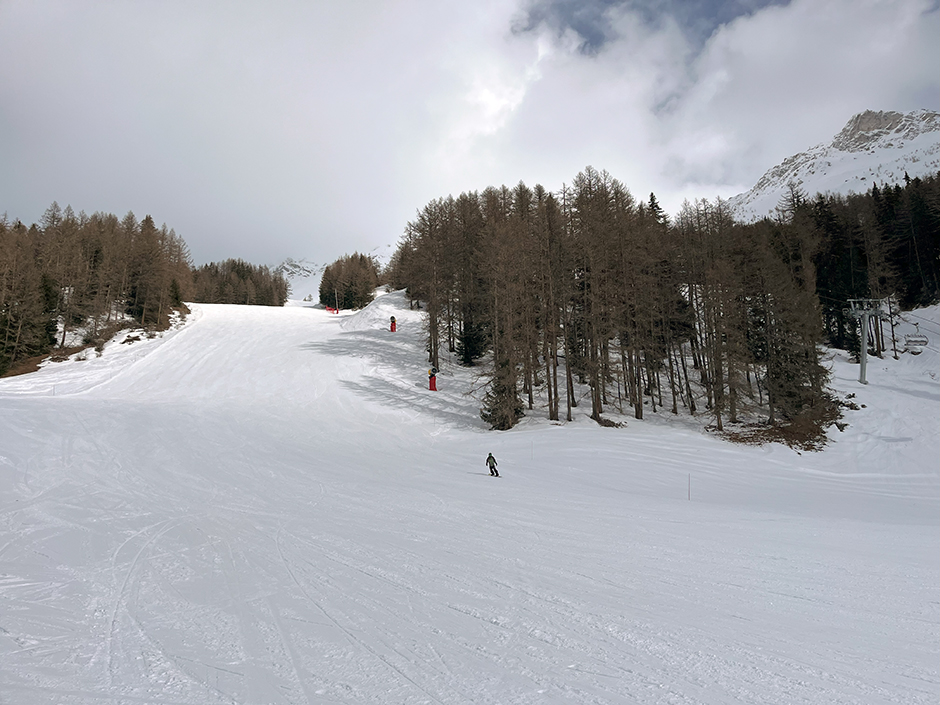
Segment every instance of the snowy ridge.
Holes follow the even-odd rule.
[[[305,278],[322,273],[324,266],[303,259],[298,261],[292,258],[288,258],[280,264],[273,268],[273,272],[282,274],[286,278],[290,279],[299,278]]]
[[[940,307],[911,312],[897,334],[920,329],[930,340],[922,355],[869,360],[868,386],[857,383],[858,368],[837,351],[829,356],[835,392],[856,402],[822,453],[733,445],[703,432],[701,420],[658,413],[619,429],[598,427],[580,406],[570,424],[556,424],[535,413],[510,432],[488,432],[479,417],[480,371],[443,360],[438,393],[428,392],[422,312],[410,309],[402,292],[391,292],[359,312],[336,315],[299,302],[284,308],[195,304],[186,325],[157,338],[107,344],[102,355],[50,364],[33,374],[0,380],[0,701],[5,705],[71,705],[100,702],[193,705],[346,703],[538,705],[616,703],[725,705],[762,703],[935,705],[940,695],[938,552],[940,545],[940,372]],[[500,479],[489,478],[483,461],[489,451],[499,459]]]
[[[281,273],[290,283],[291,297],[298,300],[314,301],[318,299],[320,280],[327,264],[321,264],[305,259],[297,260],[292,258],[288,258],[273,268],[274,272]],[[375,260],[381,270],[387,267],[395,251],[396,247],[390,244],[374,248],[366,254]]]
[[[319,264],[306,259],[296,260],[292,258],[288,258],[272,269],[275,273],[280,273],[287,280],[290,287],[290,295],[293,299],[312,301],[318,298],[319,282],[326,265]]]
[[[905,173],[912,178],[940,172],[940,113],[921,110],[908,113],[866,111],[853,117],[831,143],[818,145],[804,152],[791,156],[765,173],[751,190],[729,199],[728,203],[737,218],[748,222],[772,215],[791,183],[811,197],[818,193],[848,194],[866,192],[874,185],[903,183]]]

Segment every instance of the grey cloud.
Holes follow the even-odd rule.
[[[516,19],[512,29],[519,33],[532,31],[542,26],[546,26],[560,35],[570,30],[580,36],[579,51],[585,54],[594,54],[606,43],[617,36],[609,12],[613,8],[629,5],[630,0],[533,0],[526,9],[522,17]]]
[[[826,1],[666,0],[536,0],[389,0],[233,2],[172,0],[125,2],[54,0],[0,0],[0,213],[34,223],[53,200],[78,210],[147,214],[175,229],[189,244],[198,263],[232,256],[272,265],[287,256],[323,261],[397,242],[408,219],[432,198],[521,180],[556,190],[588,164],[607,170],[642,197],[654,190],[663,207],[674,213],[684,197],[728,196],[748,188],[781,158],[829,138],[859,110],[937,108],[938,23],[935,0]]]
[[[786,6],[791,0],[532,0],[512,27],[515,32],[530,32],[545,26],[560,36],[571,30],[580,38],[579,51],[588,55],[595,55],[607,44],[620,38],[614,17],[618,12],[626,12],[636,16],[649,27],[655,29],[668,20],[676,23],[695,47],[701,48],[715,30],[739,17],[747,16],[769,6]]]

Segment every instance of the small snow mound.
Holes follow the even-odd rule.
[[[391,316],[395,316],[397,321],[412,320],[420,322],[422,312],[410,309],[404,290],[400,290],[386,293],[384,289],[377,289],[374,301],[364,308],[344,318],[339,326],[345,331],[355,331],[379,329],[389,329]]]

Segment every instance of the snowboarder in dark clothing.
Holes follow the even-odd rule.
[[[492,453],[489,453],[485,462],[490,471],[490,475],[493,476],[500,477],[497,469],[497,462],[495,458]]]

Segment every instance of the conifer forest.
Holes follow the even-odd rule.
[[[283,305],[288,297],[288,283],[280,274],[235,259],[194,268],[185,242],[171,228],[157,226],[149,215],[139,221],[131,212],[121,219],[109,213],[78,214],[53,202],[37,224],[29,226],[0,216],[0,376],[25,361],[65,347],[76,331],[81,333],[81,344],[99,347],[119,330],[132,324],[155,330],[166,326],[172,311],[182,309],[183,301]]]
[[[546,413],[551,420],[569,420],[578,405],[600,424],[613,425],[604,411],[642,418],[646,411],[710,416],[717,431],[743,421],[778,428],[828,419],[834,402],[826,393],[825,345],[859,353],[859,323],[846,312],[850,298],[878,298],[890,313],[938,301],[940,288],[940,175],[906,180],[903,185],[876,187],[861,196],[806,195],[793,185],[771,218],[748,224],[736,222],[723,201],[695,200],[670,219],[652,194],[642,202],[610,174],[588,167],[556,193],[521,183],[436,199],[417,211],[383,273],[371,258],[351,254],[326,267],[320,286],[320,303],[341,308],[362,308],[380,282],[406,291],[412,305],[425,309],[428,363],[440,368],[442,350],[466,366],[479,365],[485,393],[481,415],[494,429],[509,429],[526,413]],[[290,286],[282,274],[235,259],[194,267],[183,238],[148,217],[77,214],[54,203],[32,227],[0,217],[0,375],[65,343],[79,329],[85,345],[100,345],[129,322],[158,330],[185,301],[277,305],[286,303]],[[881,356],[893,351],[890,317],[871,321],[869,353]]]
[[[380,267],[373,258],[359,253],[355,253],[341,258],[324,268],[318,290],[320,304],[337,309],[359,309],[369,304],[374,299],[374,292],[380,282]]]
[[[386,273],[391,287],[406,289],[412,304],[426,309],[428,362],[439,368],[442,349],[469,366],[488,359],[482,417],[495,429],[509,429],[539,400],[551,420],[571,419],[573,406],[588,404],[591,418],[606,426],[605,409],[642,418],[646,410],[680,414],[710,414],[717,431],[744,420],[775,428],[804,426],[819,429],[836,403],[825,392],[824,344],[859,352],[858,322],[846,313],[849,298],[883,298],[892,312],[936,301],[940,292],[940,181],[934,176],[851,196],[806,195],[793,185],[778,206],[776,217],[749,224],[737,223],[721,200],[686,202],[675,218],[666,217],[653,194],[639,202],[624,185],[605,172],[588,167],[557,193],[520,184],[436,199],[423,207],[407,228]],[[873,319],[869,352],[880,355],[891,349],[890,320]]]

